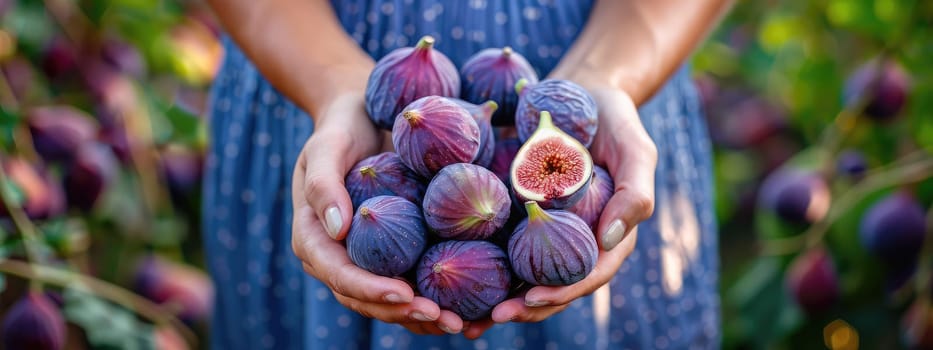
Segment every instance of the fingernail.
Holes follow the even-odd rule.
[[[336,238],[341,229],[343,224],[339,209],[335,205],[325,210],[325,228],[330,236],[333,238]]]
[[[446,326],[442,325],[438,325],[438,329],[439,328],[443,331],[449,334],[455,334],[458,332],[455,332],[451,329]]]
[[[416,311],[411,313],[410,317],[416,320],[424,322],[430,321],[434,321],[433,320],[429,318],[424,314],[420,312]]]
[[[536,301],[532,300],[525,300],[525,305],[529,307],[538,307],[545,306],[550,304],[550,302],[541,300]]]
[[[618,245],[622,239],[625,232],[625,224],[619,219],[615,219],[609,226],[604,233],[601,238],[603,250],[608,251]]]
[[[385,301],[390,302],[388,303],[399,304],[407,302],[399,295],[397,294],[389,294],[384,297]]]

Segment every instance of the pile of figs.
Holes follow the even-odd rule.
[[[540,81],[528,61],[508,47],[482,50],[466,61],[459,71],[445,55],[433,48],[434,39],[426,35],[414,47],[396,49],[380,60],[371,74],[366,91],[366,109],[376,127],[391,131],[395,152],[380,153],[358,162],[346,176],[345,183],[355,211],[345,246],[353,263],[377,275],[405,278],[415,285],[418,292],[469,321],[487,317],[494,306],[525,287],[533,285],[569,285],[584,279],[597,264],[598,246],[593,232],[602,211],[612,194],[613,185],[608,173],[594,164],[588,150],[598,129],[596,103],[585,89],[569,81],[552,79]]]

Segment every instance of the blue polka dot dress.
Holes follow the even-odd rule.
[[[225,38],[226,58],[212,90],[210,132],[212,144],[207,162],[204,209],[204,234],[208,267],[216,285],[217,295],[210,342],[213,349],[627,349],[702,349],[719,347],[720,318],[717,285],[718,272],[717,230],[712,209],[711,151],[697,96],[685,69],[679,70],[657,94],[640,108],[641,119],[660,151],[656,179],[656,210],[654,216],[640,225],[637,247],[609,284],[592,295],[573,302],[568,309],[542,322],[498,324],[474,342],[459,336],[418,336],[400,326],[367,319],[341,306],[323,284],[305,274],[291,249],[291,176],[299,151],[313,130],[312,119],[275,90],[231,41]],[[558,62],[585,24],[592,6],[591,1],[560,0],[464,1],[404,0],[349,0],[332,2],[343,27],[376,60],[396,48],[413,45],[423,34],[436,37],[436,47],[460,66],[470,55],[484,48],[510,46],[527,57],[543,78]]]

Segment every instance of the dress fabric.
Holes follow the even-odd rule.
[[[718,348],[720,341],[717,229],[713,211],[711,150],[699,102],[686,68],[680,69],[651,100],[639,108],[643,123],[659,149],[655,215],[640,225],[637,246],[607,288],[573,302],[568,309],[540,323],[502,323],[491,328],[478,340],[470,341],[461,336],[418,336],[398,326],[364,318],[340,305],[322,283],[305,274],[291,249],[291,177],[298,154],[313,130],[312,119],[280,94],[262,76],[232,41],[225,37],[226,58],[212,89],[210,130],[211,146],[207,161],[204,198],[204,239],[208,267],[217,290],[210,340],[212,349],[600,349],[663,349]],[[436,48],[445,53],[459,68],[471,54],[488,47],[509,46],[526,57],[543,78],[554,67],[584,26],[592,6],[591,1],[555,0],[486,1],[378,0],[333,0],[335,12],[346,31],[376,60],[396,48],[413,45],[423,34],[436,37]],[[315,40],[312,36],[296,33],[295,40]],[[623,32],[618,34],[619,40],[627,40]]]

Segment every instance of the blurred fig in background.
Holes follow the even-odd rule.
[[[126,74],[135,78],[140,78],[145,74],[146,68],[144,59],[136,47],[124,41],[116,39],[108,39],[102,44],[100,54],[103,61],[111,66],[117,71]]]
[[[718,126],[713,132],[715,136],[724,146],[736,148],[745,148],[759,145],[768,138],[784,129],[785,125],[785,119],[784,112],[772,104],[756,96],[750,96],[735,104],[731,104],[727,106],[722,106],[721,111],[716,118]]]
[[[885,59],[881,61],[875,59],[867,62],[858,68],[846,82],[844,96],[847,104],[851,106],[865,98],[864,114],[875,121],[889,121],[894,119],[901,111],[907,102],[910,92],[910,78],[899,63],[892,59]]]
[[[131,164],[132,158],[132,150],[131,141],[125,126],[121,120],[102,127],[98,136],[98,140],[110,147],[114,154],[122,164]]]
[[[785,285],[795,301],[807,314],[815,314],[829,309],[839,298],[840,290],[837,272],[831,257],[824,248],[817,248],[803,253],[794,259],[786,272]]]
[[[867,169],[867,164],[864,156],[861,152],[854,150],[845,150],[838,155],[837,162],[837,172],[853,179],[859,179],[864,176]]]
[[[144,257],[138,268],[135,280],[135,288],[136,292],[159,304],[171,304],[171,307],[177,307],[178,317],[187,323],[196,323],[206,321],[209,317],[213,301],[214,290],[209,278],[204,272],[196,268],[168,260],[155,255]]]
[[[48,161],[70,160],[81,145],[89,142],[97,136],[98,128],[93,119],[84,112],[74,107],[61,105],[32,108],[28,113],[27,120],[35,149],[42,157]]]
[[[0,68],[4,77],[9,85],[14,97],[18,100],[22,101],[28,97],[30,92],[35,84],[36,79],[34,70],[29,61],[21,57],[14,57],[4,62]]]
[[[869,251],[891,266],[908,266],[916,263],[920,251],[923,245],[926,228],[924,210],[922,206],[909,194],[905,192],[895,192],[873,203],[862,218],[860,225],[860,236],[862,245]]]
[[[79,50],[66,38],[62,36],[56,36],[50,40],[44,49],[41,56],[41,65],[42,69],[48,78],[52,80],[64,79],[77,72],[80,57]]]
[[[819,174],[801,169],[781,169],[772,173],[764,180],[759,193],[759,206],[774,213],[784,221],[797,224],[809,224],[821,220],[826,214],[830,208],[831,195],[826,182]]]
[[[13,305],[3,318],[2,337],[3,349],[56,350],[65,348],[66,324],[56,305],[43,294],[34,292],[30,292]]]
[[[190,203],[191,198],[196,195],[200,184],[203,162],[203,156],[193,149],[179,145],[172,144],[164,148],[160,154],[159,169],[167,184],[172,198],[175,203],[182,205]]]
[[[87,212],[92,209],[100,196],[114,180],[118,174],[119,165],[111,149],[106,145],[94,142],[85,144],[78,150],[74,160],[70,163],[64,176],[64,185],[69,204]]]
[[[181,335],[173,328],[166,326],[158,326],[153,331],[153,341],[156,350],[188,350],[189,346]]]
[[[63,213],[66,205],[64,192],[58,183],[51,181],[50,177],[44,168],[31,164],[23,158],[4,158],[2,165],[3,171],[21,198],[20,204],[29,218],[35,220],[46,219]],[[5,216],[9,213],[6,207],[0,203],[0,216]]]
[[[931,307],[929,299],[922,299],[918,298],[909,308],[902,317],[901,324],[903,340],[908,349],[933,349],[933,307]]]

